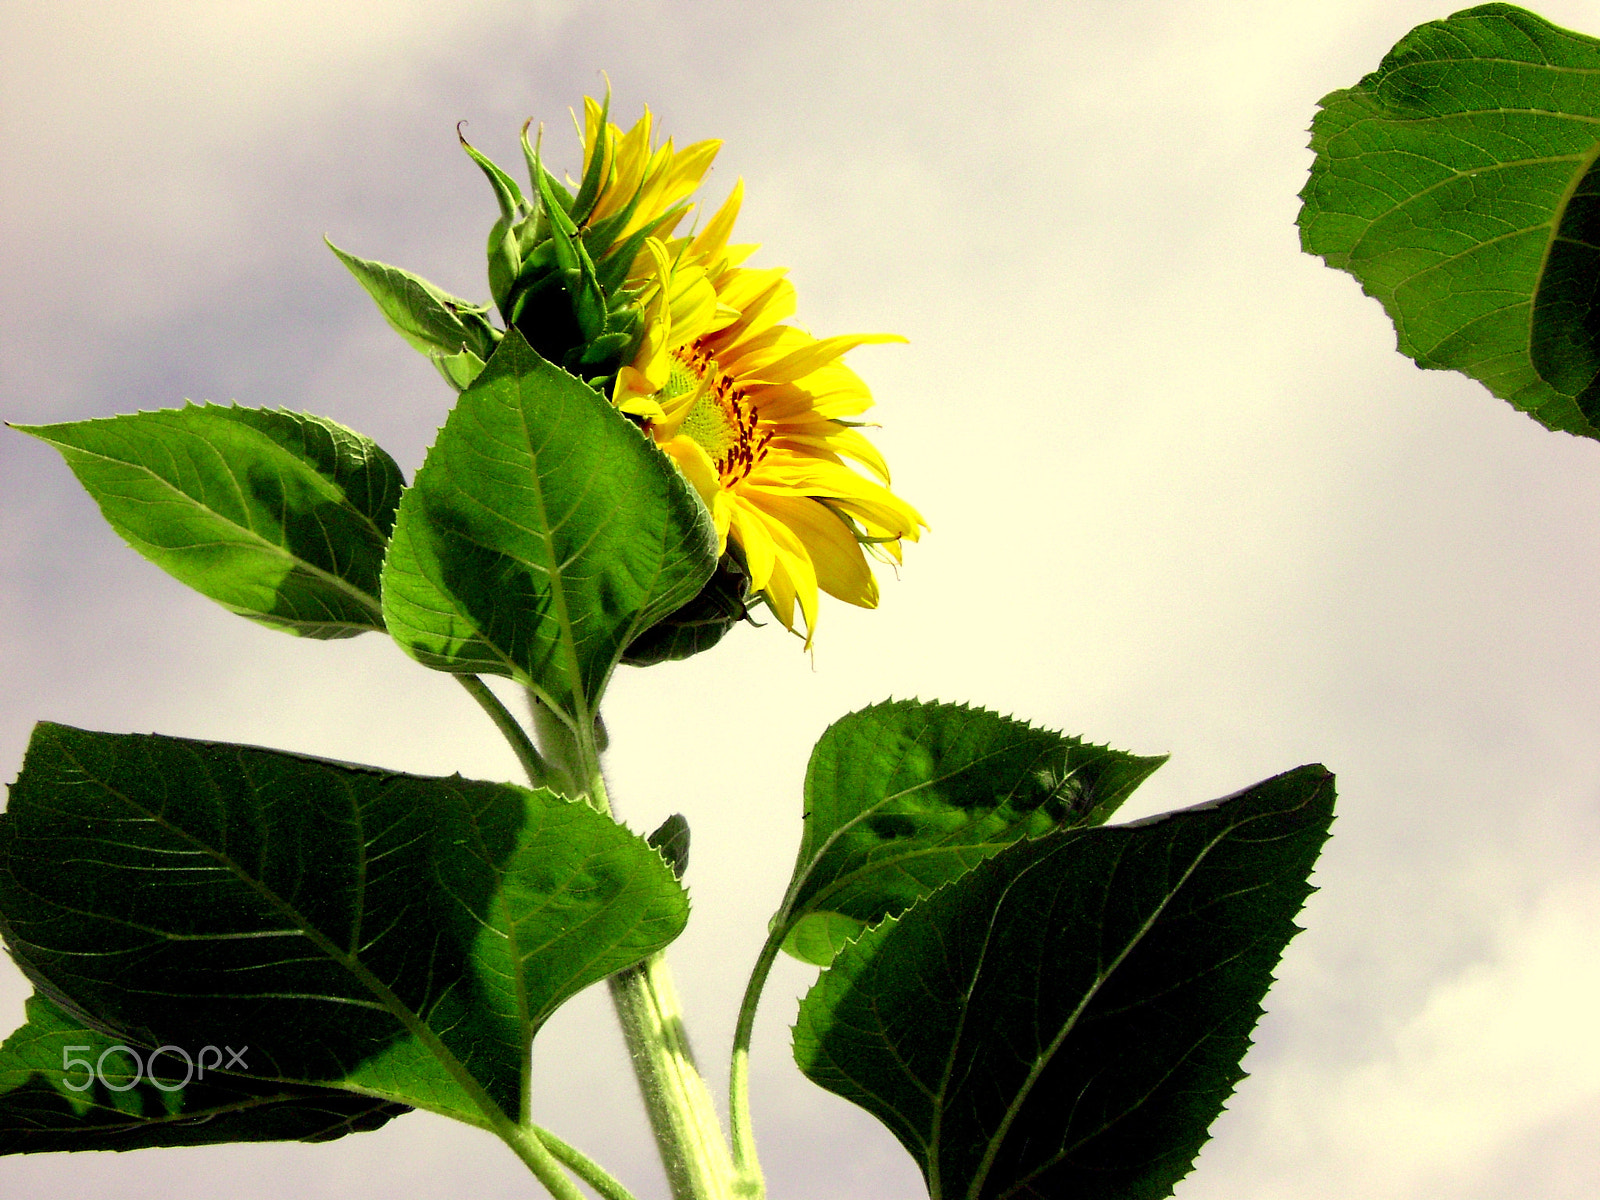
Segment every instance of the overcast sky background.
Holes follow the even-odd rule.
[[[610,79],[625,124],[648,102],[677,141],[725,138],[708,198],[746,178],[742,239],[765,243],[756,265],[790,265],[812,331],[898,330],[912,343],[852,355],[879,397],[877,442],[933,528],[871,614],[825,601],[813,664],[780,629],[742,630],[694,662],[619,675],[608,702],[614,794],[640,831],[681,810],[693,826],[694,923],[671,953],[702,1059],[720,1089],[739,990],[792,863],[808,749],[837,715],[891,695],[973,701],[1135,752],[1173,755],[1125,811],[1130,816],[1206,800],[1310,760],[1338,773],[1341,814],[1237,1092],[1179,1200],[1579,1200],[1600,1187],[1600,445],[1546,432],[1468,380],[1411,366],[1376,302],[1299,250],[1294,222],[1315,101],[1365,74],[1408,29],[1451,8],[1418,0],[1079,0],[1073,3],[625,3],[0,1],[0,417],[26,424],[212,400],[322,412],[376,438],[412,474],[452,398],[429,365],[390,333],[320,237],[479,298],[492,194],[455,143],[455,126],[511,167],[524,118],[545,120],[549,158],[577,171],[567,111]],[[516,764],[465,694],[372,635],[328,645],[259,629],[186,590],[122,545],[50,447],[0,430],[0,778],[14,778],[33,720],[259,744],[422,772],[516,779]],[[489,1136],[421,1113],[337,1143],[0,1160],[0,1195],[40,1197],[526,1197],[538,1187]],[[872,1117],[806,1083],[788,1058],[787,1027],[814,971],[785,962],[769,987],[756,1038],[755,1117],[774,1198],[896,1200],[922,1193],[912,1162]],[[603,995],[594,991],[561,1013],[536,1046],[539,1119],[602,1159],[646,1200],[666,1195]],[[1558,23],[1600,34],[1600,3],[1547,0],[1539,10]],[[8,964],[0,975],[0,1030],[19,1024],[26,986]]]

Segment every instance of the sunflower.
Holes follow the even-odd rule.
[[[925,524],[916,509],[890,492],[888,466],[852,421],[873,404],[868,387],[840,359],[857,345],[905,340],[895,335],[857,334],[818,339],[784,322],[795,310],[795,292],[782,269],[751,270],[741,265],[756,247],[728,245],[743,194],[742,181],[699,235],[671,240],[649,236],[628,277],[644,316],[644,334],[635,356],[617,374],[612,397],[619,409],[641,421],[697,490],[714,520],[721,552],[733,540],[752,583],[784,626],[796,632],[797,613],[809,648],[814,633],[819,590],[860,607],[876,607],[879,592],[863,548],[892,563],[900,561],[900,540],[916,540]]]

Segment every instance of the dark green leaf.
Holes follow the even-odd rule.
[[[19,429],[55,446],[100,507],[109,524],[139,552],[184,583],[235,612],[279,630],[317,638],[342,637],[384,627],[377,597],[381,563],[403,480],[391,457],[368,439],[326,419],[305,414],[208,405]]]
[[[409,1107],[341,1090],[262,1082],[218,1069],[242,1046],[135,1046],[71,1018],[38,994],[26,1002],[27,1023],[0,1046],[0,1154],[88,1150],[128,1150],[152,1147],[282,1140],[322,1141],[377,1128]]]
[[[805,780],[805,830],[789,892],[773,926],[787,929],[811,913],[834,913],[861,924],[876,924],[1021,838],[1034,837],[1058,829],[1103,822],[1165,758],[1135,757],[968,706],[900,701],[880,704],[842,718],[825,732],[813,751]],[[814,962],[820,946],[836,943],[848,925],[833,920],[805,931],[790,947]]]
[[[388,324],[412,346],[427,355],[456,355],[465,350],[484,360],[490,355],[497,337],[486,319],[488,308],[451,296],[421,277],[396,267],[350,255],[326,239],[326,243],[373,298]]]
[[[1399,349],[1425,367],[1460,370],[1550,428],[1600,437],[1600,181],[1595,172],[1600,146],[1600,40],[1566,31],[1509,4],[1488,4],[1413,29],[1357,87],[1327,95],[1312,127],[1313,166],[1300,217],[1303,248],[1357,277],[1366,292],[1380,300],[1397,328]]]
[[[1233,1086],[1264,996],[1309,888],[1307,880],[1332,818],[1333,778],[1320,767],[1302,767],[1217,803],[1126,826],[1062,831],[1017,844],[844,948],[802,1003],[795,1035],[796,1060],[812,1080],[878,1115],[918,1161],[934,1200],[1061,1196],[1082,1200],[1159,1200],[1185,1175]]]
[[[270,751],[153,736],[99,734],[41,723],[0,823],[0,911],[10,951],[41,991],[137,1045],[250,1045],[249,1072],[259,1079],[348,1089],[488,1125],[495,1111],[515,1121],[526,1086],[529,1042],[550,1013],[578,991],[664,947],[684,926],[687,898],[655,849],[588,806],[507,785],[410,776]]]
[[[651,441],[593,390],[535,355],[515,330],[508,333],[480,376],[460,398],[402,503],[383,577],[383,600],[390,631],[411,656],[439,670],[506,675],[533,689],[577,727],[591,725],[598,700],[622,651],[642,631],[692,597],[710,575],[716,560],[715,535],[703,506],[670,462]]]

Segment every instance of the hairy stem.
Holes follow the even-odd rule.
[[[734,1196],[732,1165],[709,1089],[694,1063],[680,1005],[664,955],[659,954],[607,980],[657,1143],[675,1200],[727,1200]]]
[[[611,976],[608,985],[674,1200],[732,1200],[735,1195],[733,1164],[710,1092],[693,1059],[680,1002],[663,954],[655,954],[639,965]],[[548,762],[569,776],[575,791],[602,812],[615,817],[599,763],[599,749],[606,743],[603,728],[596,719],[593,730],[576,731],[558,714],[533,697],[534,722]]]
[[[583,1193],[562,1169],[560,1164],[536,1131],[526,1126],[508,1124],[505,1128],[496,1128],[495,1132],[507,1143],[556,1200],[586,1200]]]
[[[590,791],[583,783],[585,769],[575,735],[564,719],[530,690],[528,698],[534,731],[545,756],[545,764],[550,780],[550,785],[563,794],[576,799]]]

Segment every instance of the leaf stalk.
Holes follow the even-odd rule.
[[[755,1017],[761,994],[788,931],[788,926],[776,923],[764,944],[752,972],[742,999],[734,1036],[730,1069],[729,1115],[736,1194],[748,1200],[763,1200],[765,1193],[764,1179],[757,1154],[749,1098],[749,1055]]]
[[[551,785],[551,769],[526,732],[500,700],[476,674],[462,674],[454,676],[461,685],[484,710],[497,727],[516,755],[533,787],[547,787]]]

